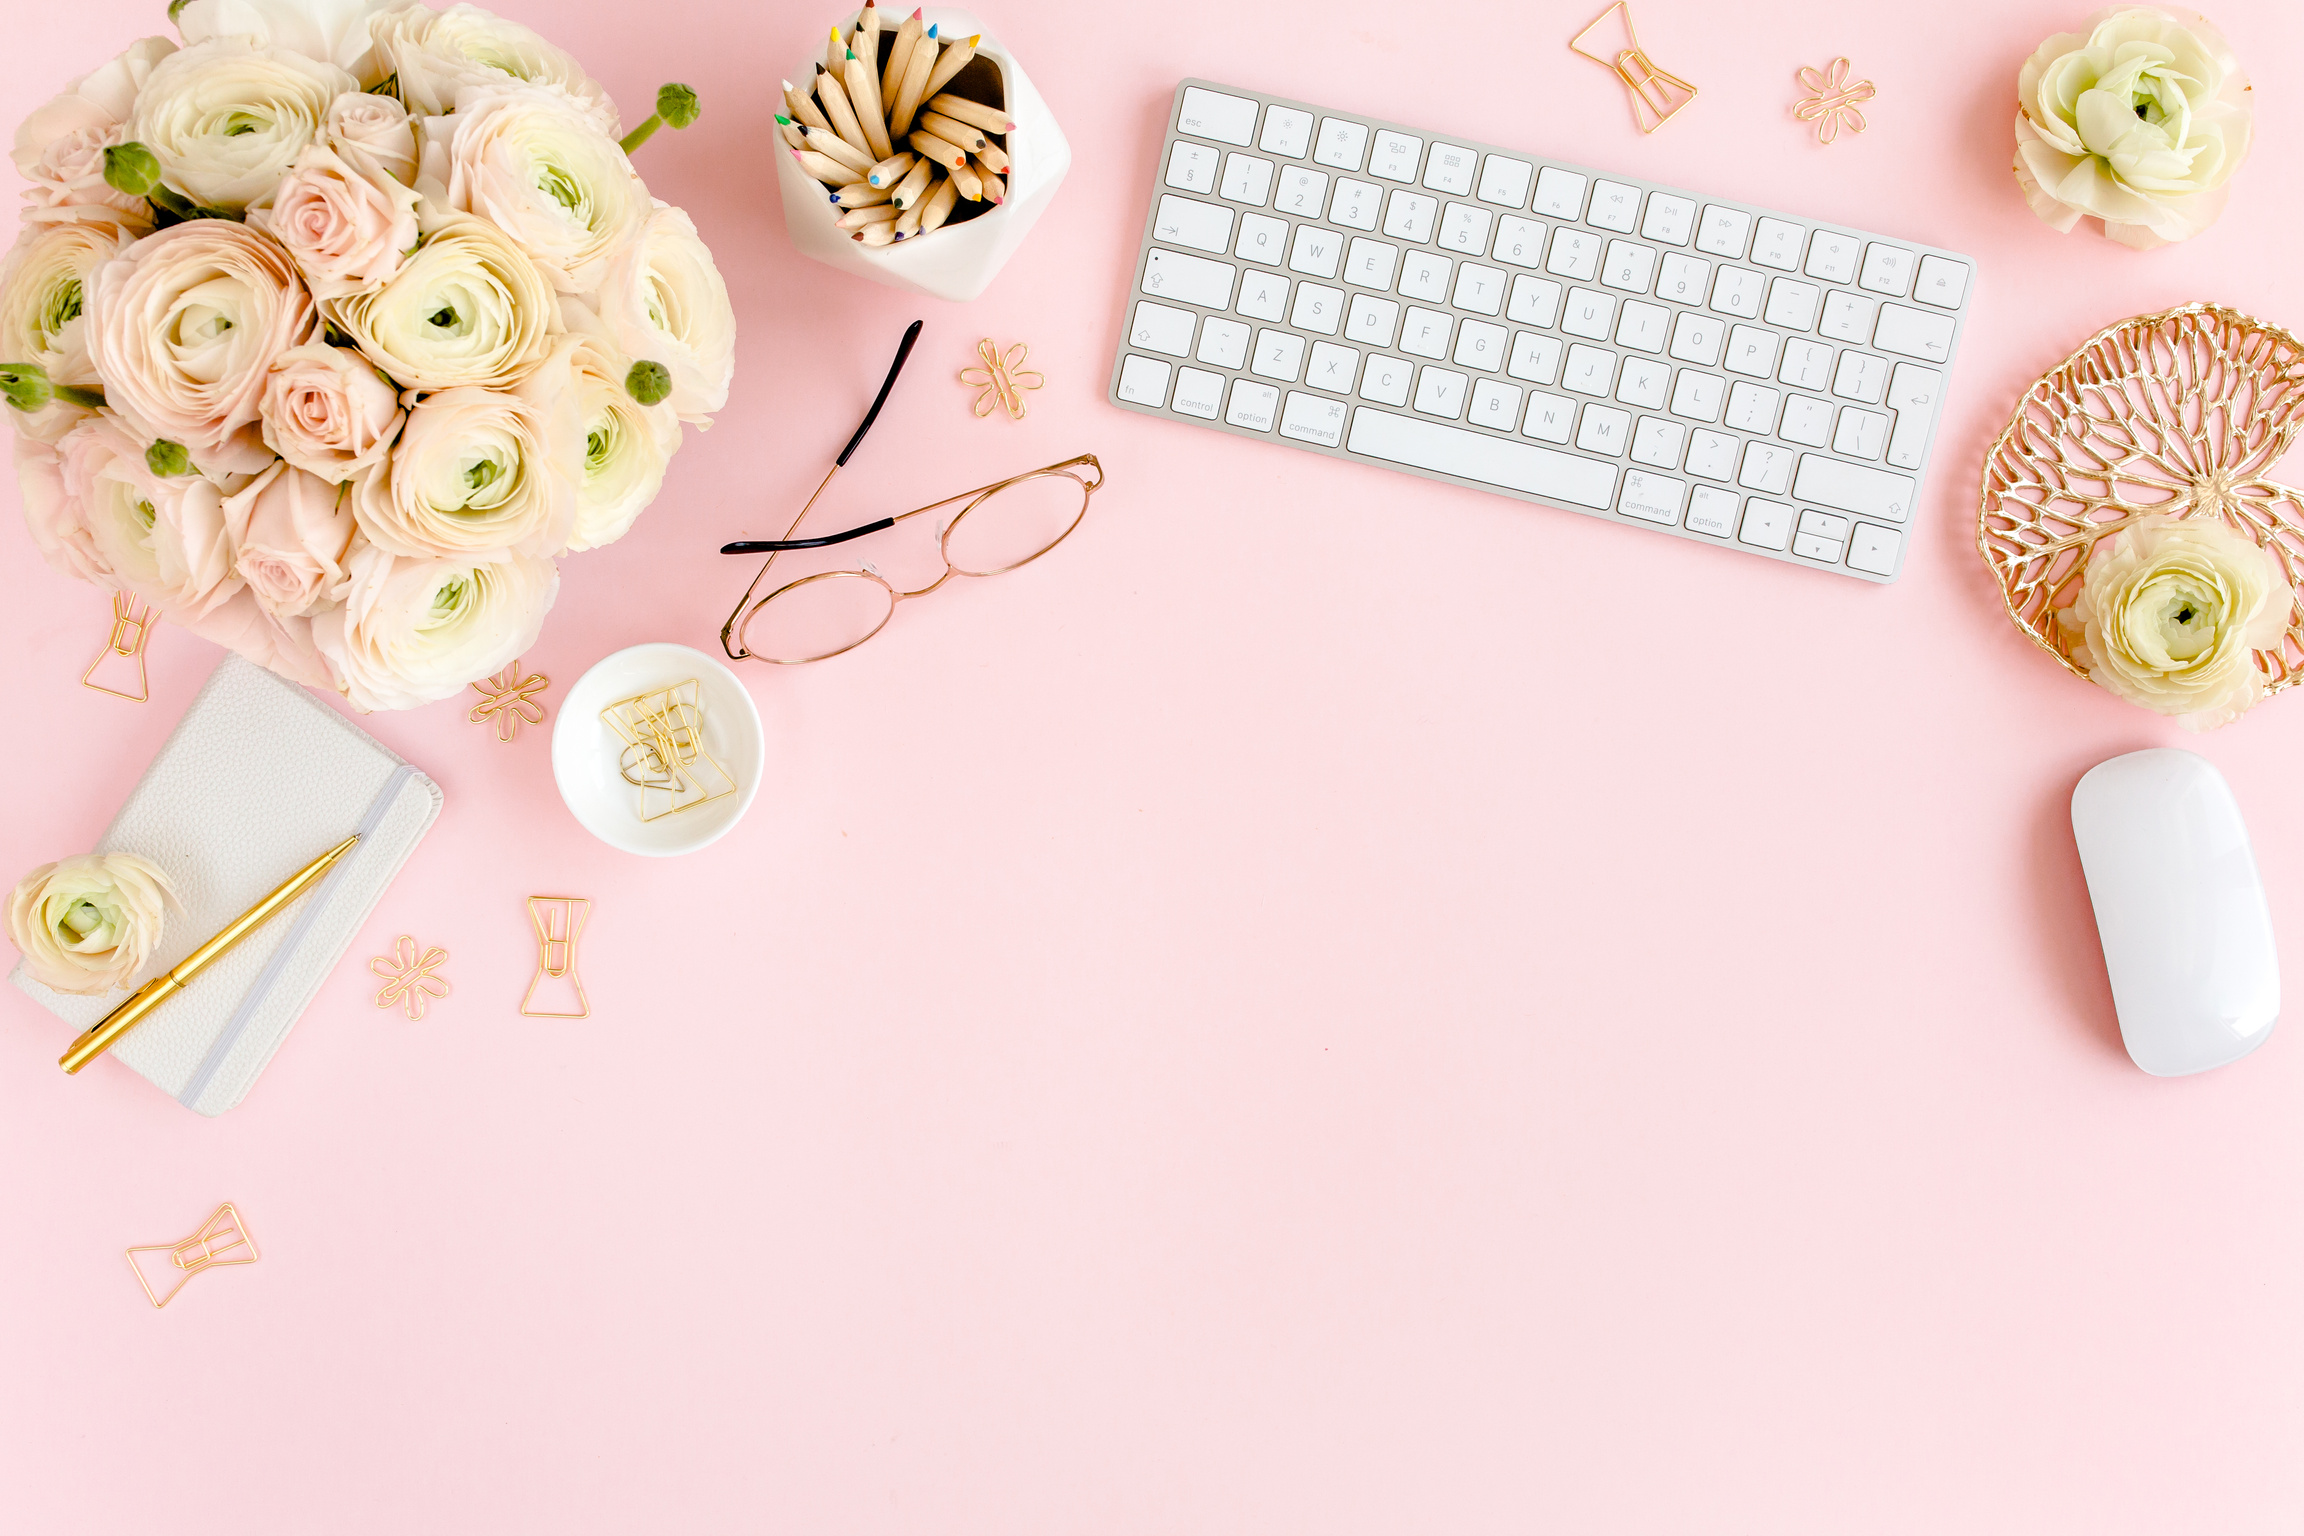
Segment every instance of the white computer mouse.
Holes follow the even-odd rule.
[[[2072,795],[2072,825],[2093,903],[2122,1036],[2135,1065],[2156,1076],[2177,1076],[2204,1071],[2238,1060],[2268,1039],[2279,1010],[2278,962],[2271,922],[2243,818],[2225,779],[2204,758],[2178,749],[2148,749],[2109,759],[2084,774]]]

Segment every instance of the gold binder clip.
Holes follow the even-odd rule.
[[[260,1256],[235,1207],[228,1201],[218,1207],[196,1233],[176,1243],[132,1247],[126,1250],[127,1259],[154,1308],[163,1308],[192,1277],[209,1268],[254,1263]],[[164,1294],[158,1292],[139,1254],[167,1254],[167,1262],[153,1265],[162,1279],[174,1278]]]
[[[620,776],[640,791],[639,819],[645,822],[692,809],[736,792],[738,784],[703,746],[703,705],[700,682],[691,679],[616,702],[601,711],[601,718],[625,743],[618,761]]]
[[[1616,0],[1570,41],[1571,50],[1610,69],[1623,82],[1632,98],[1636,118],[1644,133],[1652,133],[1696,98],[1697,87],[1656,65],[1638,42],[1627,0]],[[1625,44],[1610,56],[1593,53],[1580,46],[1587,37],[1616,13],[1621,13]]]
[[[156,617],[141,599],[123,590],[116,590],[112,597],[113,621],[109,641],[84,673],[81,682],[84,687],[139,703],[148,702],[149,695],[145,648]],[[97,670],[113,657],[132,659],[136,669],[137,691],[133,693],[91,681]]]
[[[588,919],[590,900],[561,896],[531,896],[527,902],[539,944],[538,969],[518,1012],[529,1017],[586,1018],[589,1014],[588,996],[576,971],[578,942]],[[549,980],[571,988],[577,1006],[574,1010],[533,1007],[539,989]]]
[[[1857,105],[1876,96],[1876,86],[1869,80],[1849,81],[1851,66],[1847,56],[1840,56],[1821,72],[1804,65],[1795,72],[1798,83],[1813,94],[1795,104],[1793,114],[1798,121],[1815,123],[1817,143],[1827,146],[1835,140],[1843,123],[1854,133],[1866,132],[1867,122]]]

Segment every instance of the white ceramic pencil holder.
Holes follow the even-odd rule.
[[[1007,48],[964,9],[924,6],[922,24],[935,24],[940,38],[962,38],[982,33],[975,60],[989,63],[1001,77],[1004,110],[1016,126],[1005,138],[1010,163],[1004,200],[960,223],[949,223],[926,236],[886,246],[867,247],[835,225],[841,211],[830,202],[826,186],[812,178],[788,152],[775,155],[787,229],[797,249],[816,260],[890,286],[953,301],[969,301],[980,295],[1010,259],[1051,201],[1070,166],[1070,146],[1049,108]],[[825,51],[821,32],[812,52],[788,78],[807,91]],[[900,25],[905,14],[892,5],[882,7],[884,29]],[[853,14],[840,27],[845,36],[856,23]]]

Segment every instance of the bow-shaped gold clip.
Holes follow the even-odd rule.
[[[1864,132],[1868,125],[1857,104],[1875,97],[1876,87],[1870,80],[1849,81],[1850,61],[1844,56],[1835,59],[1823,72],[1804,65],[1795,72],[1798,83],[1814,94],[1798,102],[1792,111],[1797,120],[1815,123],[1817,142],[1827,145],[1834,141],[1844,122],[1856,133]]]
[[[1028,412],[1022,391],[1039,389],[1045,385],[1045,376],[1038,372],[1021,370],[1027,355],[1027,346],[1021,342],[1013,345],[1003,358],[992,339],[986,337],[979,342],[978,353],[985,366],[981,368],[965,368],[957,375],[961,383],[982,388],[972,408],[978,418],[988,417],[996,407],[1004,407],[1011,419],[1023,419]]]
[[[537,673],[518,678],[519,661],[515,659],[497,676],[470,685],[485,701],[471,709],[469,720],[480,724],[494,714],[499,740],[507,744],[514,740],[521,720],[540,725],[545,717],[544,708],[533,696],[550,685],[549,678]]]
[[[227,1201],[216,1209],[198,1231],[177,1243],[134,1246],[125,1251],[129,1263],[155,1309],[165,1307],[194,1275],[213,1267],[254,1263],[260,1256],[234,1206]],[[164,1293],[155,1290],[152,1278],[138,1254],[167,1254],[167,1262],[155,1265],[163,1279],[174,1278]]]
[[[387,1009],[400,1002],[408,1019],[419,1022],[425,1015],[429,998],[446,998],[452,989],[448,980],[433,973],[436,967],[449,958],[445,948],[436,947],[420,952],[411,935],[399,936],[394,956],[372,957],[369,963],[372,973],[386,980],[386,985],[376,994],[376,1007]]]

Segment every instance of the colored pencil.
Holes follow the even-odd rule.
[[[892,190],[892,199],[899,208],[910,209],[921,201],[935,175],[936,163],[922,157],[916,157],[912,168]]]
[[[901,211],[890,202],[842,212],[836,220],[836,227],[853,230],[877,222],[892,222],[898,219]]]
[[[868,153],[858,150],[837,135],[823,130],[805,130],[806,143],[801,147],[826,156],[862,174],[868,174],[876,162]]]
[[[913,149],[924,157],[944,166],[948,169],[964,165],[967,157],[959,147],[935,135],[922,131],[915,131],[909,137],[908,142]]]
[[[933,97],[973,59],[982,34],[977,34],[944,49],[936,64],[925,90],[927,96]]]
[[[917,161],[918,156],[908,151],[899,152],[871,167],[867,175],[867,181],[875,187],[895,185],[905,178]]]
[[[962,163],[948,168],[949,177],[958,189],[960,196],[972,202],[983,201],[983,188],[981,178],[963,157]]]
[[[987,166],[978,156],[972,160],[971,168],[977,173],[982,184],[983,195],[986,200],[996,205],[1004,201],[1005,193],[1005,179]]]
[[[987,142],[983,148],[975,153],[975,157],[989,170],[1004,175],[1009,171],[1011,163],[1009,157],[1001,146]]]
[[[805,149],[807,145],[803,132],[792,120],[779,113],[776,117],[780,135],[792,149]]]
[[[1005,111],[946,92],[935,96],[925,104],[931,110],[970,124],[987,132],[1004,134],[1013,131],[1016,125]]]
[[[891,132],[900,137],[909,131],[914,117],[926,96],[925,85],[934,64],[938,49],[932,28],[915,47],[889,120]]]
[[[807,94],[800,91],[791,81],[781,81],[791,117],[800,124],[827,130],[831,129],[830,122]]]
[[[859,178],[854,183],[840,187],[831,194],[831,201],[845,209],[856,209],[891,201],[889,189],[874,189]]]
[[[983,132],[973,126],[932,111],[920,113],[914,126],[944,139],[965,150],[978,151],[986,146],[987,140]]]
[[[837,73],[848,50],[840,35],[837,25],[830,28],[829,41],[826,54],[824,67],[829,71]]]
[[[943,224],[958,200],[958,191],[949,179],[941,179],[934,193],[924,205],[921,226],[922,235],[931,232]]]
[[[917,10],[902,23],[891,46],[889,57],[882,74],[882,105],[884,114],[891,112],[909,66],[910,55],[925,30],[921,8]]]
[[[812,177],[834,188],[864,183],[864,174],[842,162],[825,155],[811,151],[792,151],[802,168]]]
[[[837,74],[827,71],[815,76],[816,92],[834,128],[842,138],[858,151],[867,155],[867,166],[881,157],[870,155],[870,146],[840,78]]]
[[[877,84],[871,69],[851,50],[845,61],[843,83],[875,161],[887,159],[893,152],[878,97]]]
[[[892,244],[896,239],[892,224],[881,223],[868,226],[855,232],[852,238],[865,245],[874,247]]]

